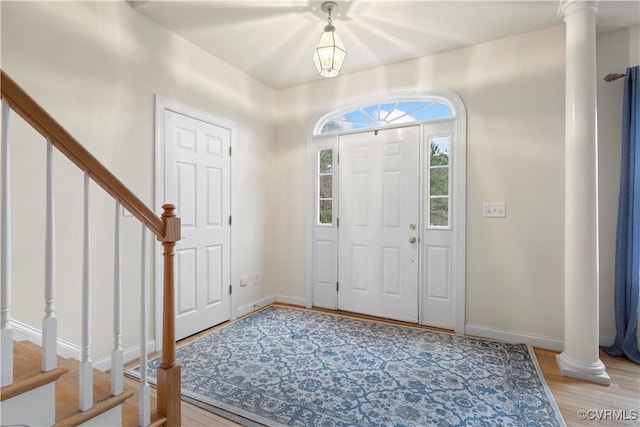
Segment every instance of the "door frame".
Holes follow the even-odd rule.
[[[171,99],[156,95],[155,100],[155,196],[154,205],[157,213],[162,211],[161,205],[165,203],[175,203],[175,201],[163,201],[165,190],[165,111],[170,111],[229,130],[230,134],[230,145],[233,154],[230,158],[230,213],[233,218],[237,218],[235,204],[238,189],[236,187],[238,166],[237,161],[238,156],[237,137],[238,128],[237,123],[220,117],[207,112]],[[161,245],[154,245],[155,249],[153,261],[154,280],[155,320],[155,346],[157,352],[162,348],[163,286],[161,278],[163,273],[163,258]],[[231,292],[229,296],[230,312],[230,320],[236,319],[236,301],[233,294],[234,284],[238,282],[237,259],[238,248],[234,238],[234,229],[237,223],[235,219],[230,231],[230,280]]]
[[[455,333],[465,334],[466,308],[466,141],[466,108],[461,98],[453,91],[446,89],[428,91],[414,90],[398,90],[380,94],[359,96],[346,105],[358,106],[368,103],[374,103],[381,99],[406,96],[417,96],[436,99],[448,105],[454,113],[453,123],[453,150],[455,157],[452,169],[453,217],[451,225],[453,234],[452,255],[454,266],[452,270],[452,289],[454,301],[454,311],[453,316]],[[375,130],[369,129],[320,135],[314,135],[318,123],[330,113],[325,112],[310,123],[309,136],[306,142],[307,168],[306,187],[306,252],[305,301],[307,309],[313,307],[313,291],[315,248],[315,162],[320,140],[331,141],[325,146],[338,149],[338,139],[341,134],[364,132]],[[424,194],[423,188],[424,174],[424,125],[444,121],[442,120],[432,120],[434,121],[407,123],[407,126],[420,125],[420,205],[420,234],[421,242],[419,262],[419,300],[418,305],[419,324],[422,324],[423,288],[423,258],[422,254]],[[378,129],[392,128],[401,126],[378,127]]]

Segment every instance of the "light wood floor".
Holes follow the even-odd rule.
[[[600,359],[605,365],[612,381],[611,386],[603,386],[561,376],[555,358],[556,352],[536,348],[535,352],[546,380],[568,426],[620,426],[625,425],[640,426],[640,366],[636,365],[625,358],[618,358],[612,357],[601,351]],[[229,427],[237,424],[183,401],[182,408],[182,426],[188,426]],[[628,420],[613,421],[610,414],[609,419],[587,420],[580,420],[577,413],[581,410],[590,411],[589,415],[597,415],[597,410],[626,411]],[[181,341],[178,345],[183,345],[225,325],[223,324]],[[133,389],[137,388],[138,382],[126,377],[126,384]],[[155,400],[155,389],[152,388],[152,400]],[[614,412],[611,415],[618,415],[623,414]],[[135,401],[137,396],[129,400]],[[403,323],[390,321],[389,323]],[[354,316],[367,318],[367,316]]]

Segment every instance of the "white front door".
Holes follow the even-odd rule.
[[[230,318],[230,178],[230,130],[222,127],[167,110],[165,110],[164,141],[165,152],[164,201],[175,201],[178,215],[182,221],[182,239],[176,245],[176,340],[183,338],[225,321]]]
[[[340,160],[339,205],[339,240],[338,309],[411,322],[418,322],[419,244],[419,125],[401,128],[340,136],[339,143]]]

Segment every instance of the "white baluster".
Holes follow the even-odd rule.
[[[10,181],[9,156],[9,105],[7,101],[2,99],[2,126],[0,154],[1,158],[2,178],[0,184],[0,233],[2,238],[0,259],[1,259],[0,285],[2,298],[0,319],[1,353],[1,375],[0,386],[4,387],[13,383],[13,331],[10,325],[11,315],[11,245],[10,226],[11,222],[10,215]]]
[[[91,408],[93,404],[93,368],[91,358],[91,297],[90,274],[90,242],[89,199],[89,188],[90,182],[89,175],[85,170],[84,177],[84,195],[83,244],[83,270],[82,293],[82,335],[81,356],[79,378],[79,410],[85,411]]]
[[[43,320],[42,361],[42,371],[49,371],[55,369],[57,365],[56,346],[57,348],[57,320],[55,316],[55,256],[54,233],[54,207],[53,184],[53,147],[51,142],[48,138],[47,142],[46,173],[46,200],[45,263],[45,291],[44,295],[45,307],[45,314]]]
[[[123,392],[123,378],[124,371],[123,352],[121,342],[121,331],[122,327],[121,318],[121,300],[121,265],[120,242],[120,202],[116,199],[115,212],[114,263],[114,302],[113,313],[114,347],[111,358],[111,394],[115,396]]]
[[[140,426],[146,426],[150,424],[150,387],[147,380],[147,314],[148,302],[147,303],[146,281],[146,226],[142,223],[142,238],[141,261],[141,300],[140,317],[141,339],[140,349],[141,348],[140,364],[141,384],[139,390],[139,422]]]

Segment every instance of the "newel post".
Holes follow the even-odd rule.
[[[164,237],[162,238],[164,267],[163,298],[163,327],[162,362],[157,372],[158,386],[158,411],[167,418],[166,426],[179,426],[181,422],[181,374],[180,365],[176,360],[175,329],[174,264],[176,242],[180,240],[181,228],[181,221],[175,214],[175,205],[166,204],[162,206],[164,210],[162,217],[165,227]]]

